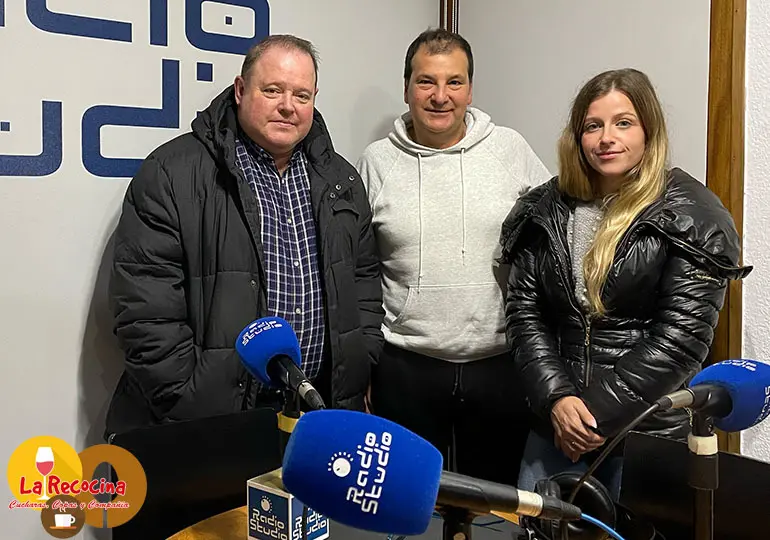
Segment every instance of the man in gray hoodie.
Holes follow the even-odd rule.
[[[357,164],[373,210],[372,222],[382,264],[385,348],[372,375],[370,412],[397,422],[432,442],[444,455],[446,469],[507,484],[516,484],[521,454],[528,433],[527,410],[517,383],[505,337],[504,293],[508,270],[495,262],[499,254],[498,238],[503,220],[524,188],[542,183],[551,175],[519,132],[493,124],[488,114],[470,106],[472,98],[473,59],[470,45],[462,36],[442,30],[428,30],[416,38],[407,51],[404,74],[405,98],[410,110],[397,119],[389,136],[368,146]]]

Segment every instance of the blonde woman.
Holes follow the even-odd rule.
[[[504,261],[511,263],[506,305],[506,328],[517,371],[535,419],[525,448],[518,487],[531,490],[538,480],[566,470],[584,471],[598,454],[597,449],[653,401],[686,385],[707,357],[728,281],[744,277],[752,269],[739,267],[739,238],[732,218],[712,191],[680,169],[667,167],[668,141],[663,111],[649,78],[639,70],[623,69],[597,74],[578,93],[559,145],[559,176],[521,196],[505,221],[501,239]],[[637,429],[672,438],[685,438],[690,427],[686,410],[656,414]],[[601,465],[596,474],[617,500],[620,494],[621,451]]]

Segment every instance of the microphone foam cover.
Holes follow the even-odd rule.
[[[732,412],[724,418],[715,418],[714,423],[717,428],[727,432],[734,432],[741,431],[759,423],[770,414],[770,365],[758,361],[741,359],[723,361],[712,365],[704,369],[696,375],[690,383],[690,387],[700,384],[713,384],[723,387],[729,392],[732,402]]]
[[[254,321],[241,331],[235,343],[235,348],[248,372],[264,384],[271,386],[280,386],[280,381],[272,381],[267,372],[267,365],[272,358],[279,355],[286,355],[296,364],[301,367],[301,355],[297,337],[293,329],[287,321],[278,317],[266,317]]]
[[[377,416],[359,412],[330,409],[310,412],[303,415],[295,425],[284,455],[282,477],[285,488],[303,503],[333,520],[355,528],[387,534],[418,535],[427,530],[436,504],[443,462],[442,454],[426,440],[395,423]]]

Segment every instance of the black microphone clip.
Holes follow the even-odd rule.
[[[287,390],[296,392],[308,405],[313,410],[320,410],[326,408],[322,398],[319,393],[312,385],[303,372],[292,359],[285,355],[278,355],[271,360],[267,366],[267,374],[274,381],[280,381]]]

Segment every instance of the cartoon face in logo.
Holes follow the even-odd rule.
[[[339,452],[334,454],[333,455],[328,464],[328,471],[333,472],[337,477],[342,478],[346,477],[351,471],[351,464],[353,460],[352,455],[347,452]]]

